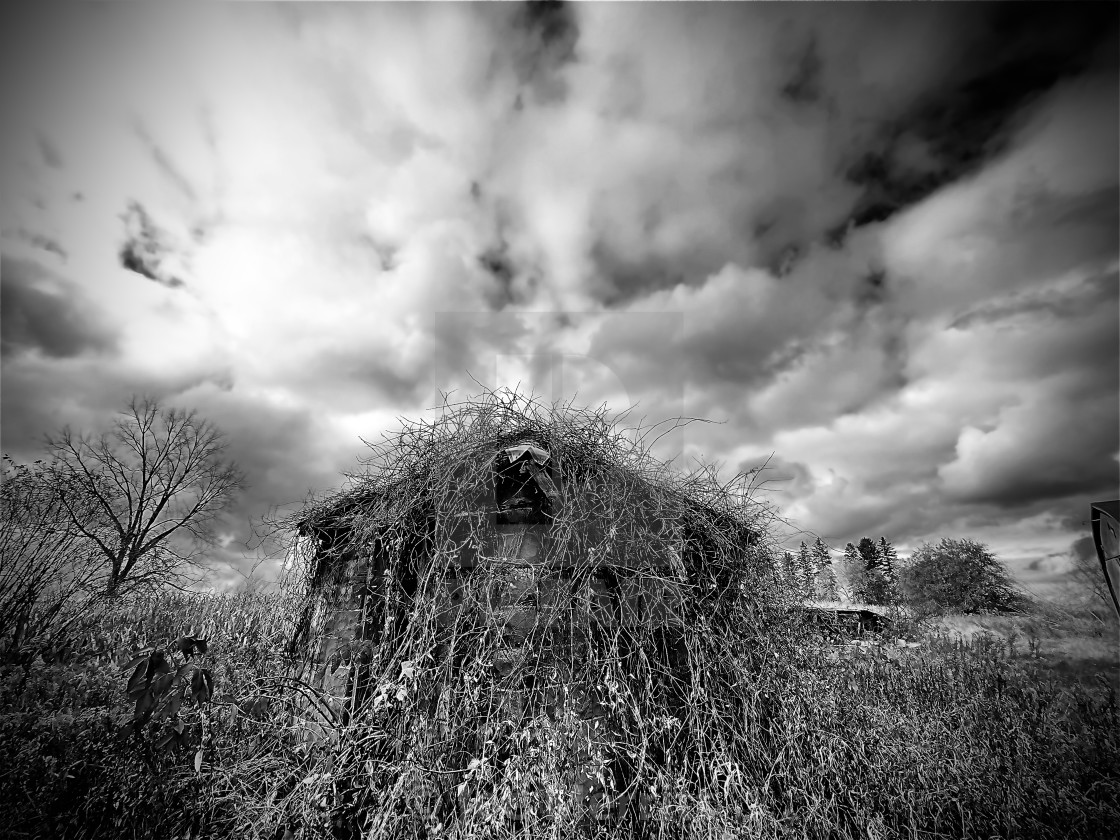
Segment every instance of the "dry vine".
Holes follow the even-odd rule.
[[[372,449],[365,473],[352,476],[349,488],[311,505],[288,523],[300,538],[309,609],[299,645],[314,643],[341,606],[353,605],[357,586],[367,605],[353,637],[333,651],[328,667],[346,667],[348,696],[336,730],[330,807],[336,822],[368,836],[558,836],[576,826],[672,836],[717,835],[748,818],[757,796],[742,780],[760,775],[759,735],[767,725],[767,698],[751,688],[760,672],[788,664],[769,643],[789,603],[771,568],[771,508],[752,498],[752,474],[721,484],[711,467],[680,475],[649,454],[658,427],[624,430],[605,413],[541,403],[509,393],[489,393],[467,403],[447,404],[436,418],[412,423]],[[533,515],[523,507],[496,508],[493,488],[504,481],[546,513],[537,528],[502,526]],[[527,456],[512,464],[504,450],[527,440],[549,455],[543,467]]]

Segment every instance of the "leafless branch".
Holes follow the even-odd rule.
[[[65,428],[47,439],[48,450],[57,459],[64,484],[63,506],[70,526],[95,544],[109,570],[108,591],[118,591],[124,586],[172,581],[197,560],[201,548],[212,542],[214,522],[226,511],[243,484],[243,475],[234,463],[225,459],[226,440],[215,426],[192,411],[162,407],[155,399],[135,397],[107,433],[96,436]],[[70,503],[73,498],[93,500],[98,516],[91,518]]]

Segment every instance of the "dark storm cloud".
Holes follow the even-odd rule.
[[[815,38],[810,38],[790,79],[781,89],[782,96],[798,104],[818,103],[822,94],[822,74],[823,66]]]
[[[848,179],[864,190],[854,210],[837,232],[856,226],[884,220],[979,167],[1006,147],[1022,109],[1061,81],[1093,68],[1113,74],[1116,70],[1117,5],[1113,4],[1087,4],[1071,15],[1069,7],[1053,3],[953,4],[943,12],[953,17],[967,44],[941,84],[921,94],[909,108],[888,123],[845,173]]]
[[[893,538],[1024,533],[1023,546],[1053,526],[1068,546],[1067,518],[1083,505],[1077,476],[1101,488],[1116,419],[1116,310],[1117,198],[1115,169],[1115,73],[1101,44],[1116,32],[1113,7],[945,4],[459,4],[100,8],[65,21],[43,14],[1,83],[21,94],[30,172],[13,198],[17,253],[42,252],[41,235],[69,257],[64,269],[111,318],[119,334],[114,354],[9,351],[5,320],[4,440],[27,440],[60,417],[91,427],[134,390],[154,391],[198,408],[227,428],[252,481],[220,558],[236,564],[250,515],[336,484],[359,443],[436,403],[437,388],[459,388],[459,397],[506,377],[544,385],[559,354],[586,401],[633,402],[652,419],[688,413],[723,421],[689,427],[683,454],[749,469],[771,455],[772,495],[798,524],[834,542],[882,532]],[[132,199],[139,211],[122,244],[120,213]],[[19,79],[48,78],[33,97]]]
[[[53,358],[66,358],[111,351],[116,344],[112,329],[102,322],[93,305],[82,289],[65,278],[33,262],[4,256],[0,262],[0,271],[3,281],[0,285],[0,344],[6,357],[34,350]]]
[[[544,106],[560,102],[567,95],[568,85],[559,71],[566,64],[573,60],[579,36],[578,22],[570,4],[553,0],[516,4],[511,20],[514,35],[507,47],[511,52],[516,74],[522,86],[513,101],[513,110],[520,112],[528,104]],[[510,14],[503,9],[497,12],[499,18]]]
[[[124,229],[124,238],[118,253],[121,266],[166,287],[175,288],[185,286],[184,282],[177,274],[174,250],[167,234],[156,225],[143,205],[136,201],[131,201],[122,218]]]
[[[1115,496],[1120,485],[1120,465],[1110,458],[1109,445],[1115,446],[1116,440],[1107,438],[1090,441],[1087,451],[1076,453],[1074,460],[1062,462],[1063,469],[1059,472],[1048,466],[1037,471],[1023,469],[996,476],[985,491],[966,496],[957,497],[958,501],[973,504],[992,504],[1006,511],[1022,511],[1037,503],[1043,502],[1051,509],[1065,500],[1095,498],[1111,495]],[[1112,419],[1106,414],[1104,419]]]
[[[591,260],[602,284],[597,298],[607,306],[622,305],[649,290],[699,282],[727,262],[760,265],[783,274],[817,242],[840,242],[856,227],[885,220],[980,167],[1007,146],[1022,110],[1061,80],[1111,60],[1097,48],[1116,32],[1116,9],[1099,3],[1082,18],[1051,4],[886,6],[798,8],[731,4],[705,10],[704,16],[658,7],[622,23],[649,32],[649,46],[608,56],[603,68],[611,82],[608,108],[622,98],[627,119],[652,121],[683,139],[676,163],[648,169],[627,195],[603,195],[593,206]],[[760,50],[744,42],[741,57],[724,56],[718,30],[744,34],[754,29],[771,35]],[[649,67],[670,49],[674,65],[689,67],[678,81]],[[678,34],[671,47],[660,41],[659,27],[673,19]],[[700,203],[719,212],[699,225]],[[780,149],[774,159],[759,159],[759,147]],[[769,184],[759,163],[781,176]],[[693,194],[690,181],[700,178],[704,186]],[[585,154],[610,155],[609,145]],[[769,51],[765,65],[751,57]],[[692,101],[678,99],[686,90]]]
[[[1120,433],[1115,422],[1117,415],[1114,391],[1102,389],[1102,393],[1085,395],[1076,400],[1076,411],[1069,412],[1064,406],[1039,405],[1028,422],[1014,414],[1006,420],[1003,428],[962,438],[967,446],[955,462],[942,472],[952,478],[948,498],[955,502],[973,505],[991,505],[1006,511],[1022,511],[1040,503],[1054,506],[1076,497],[1086,503],[1093,498],[1116,496],[1120,483],[1120,465],[1115,456],[1120,447]],[[981,450],[975,454],[970,449],[974,444]]]
[[[674,254],[671,258],[655,254],[626,255],[614,248],[609,240],[599,240],[592,248],[590,253],[601,279],[599,299],[604,306],[613,308],[647,295],[651,290],[672,288],[678,285],[697,282],[715,272],[724,264],[725,256],[715,251],[700,249],[691,252]]]
[[[514,281],[519,271],[518,267],[510,255],[508,245],[503,239],[490,246],[477,256],[478,265],[494,279],[495,287],[487,296],[487,302],[492,310],[497,311],[512,303],[517,303],[519,298]]]
[[[888,292],[886,271],[880,268],[874,268],[865,273],[859,280],[855,292],[855,301],[857,306],[863,310],[880,304],[885,300]]]
[[[273,506],[289,507],[304,500],[310,492],[320,492],[340,482],[339,470],[355,467],[355,458],[364,448],[358,439],[342,440],[335,436],[325,418],[306,408],[275,405],[234,390],[225,390],[206,384],[172,395],[168,399],[195,409],[225,432],[229,445],[227,453],[245,471],[247,488],[238,506],[242,528],[250,519],[264,515]],[[240,536],[248,536],[244,530],[239,530]]]
[[[958,442],[956,459],[940,469],[949,499],[962,503],[993,506],[1005,510],[1024,510],[1043,502],[1062,507],[1077,498],[1084,505],[1094,497],[1115,495],[1120,483],[1120,425],[1117,421],[1117,384],[1120,380],[1120,342],[1115,317],[1120,301],[1117,272],[1113,271],[1050,294],[1024,295],[1002,307],[985,307],[980,310],[983,320],[971,324],[997,338],[1013,325],[1018,331],[1037,328],[1040,338],[1026,346],[1021,338],[1008,348],[991,351],[988,362],[1013,380],[1048,382],[1002,409],[991,427],[965,429]]]
[[[703,400],[693,411],[732,411],[737,423],[756,423],[754,402],[768,386],[823,363],[829,371],[806,385],[803,399],[789,395],[790,406],[777,419],[770,417],[761,424],[808,425],[865,407],[904,383],[908,351],[902,336],[906,321],[893,307],[889,281],[860,234],[849,241],[844,249],[812,248],[792,271],[779,276],[764,269],[741,270],[731,263],[695,286],[681,284],[637,301],[621,314],[655,311],[684,313],[684,331],[670,341],[649,330],[650,323],[639,319],[594,335],[593,351],[599,359],[629,358],[630,379],[656,387],[662,369],[670,365],[683,368],[695,398]]]
[[[166,400],[199,386],[204,379],[195,373],[175,369],[158,371],[158,375],[145,374],[126,365],[120,356],[79,356],[61,360],[29,354],[6,358],[3,370],[3,399],[0,403],[0,427],[4,451],[19,460],[30,461],[43,456],[42,437],[68,424],[77,430],[94,431],[104,428],[135,394],[149,394]]]

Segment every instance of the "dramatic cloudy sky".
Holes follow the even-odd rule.
[[[237,561],[252,517],[338,484],[367,439],[434,405],[436,390],[519,384],[543,396],[627,408],[651,420],[684,414],[717,420],[663,440],[663,455],[719,462],[726,477],[769,460],[767,495],[794,524],[834,544],[885,534],[905,549],[945,534],[986,540],[1032,588],[1054,587],[1083,543],[1088,501],[1119,494],[1120,365],[1117,21],[1115,5],[967,4],[557,5],[302,5],[88,4],[5,20],[3,50],[2,446],[16,458],[34,458],[42,433],[64,422],[94,429],[135,391],[198,409],[224,427],[252,485],[227,529],[221,558]]]

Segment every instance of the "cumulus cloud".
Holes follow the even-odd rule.
[[[1077,511],[1095,497],[1114,496],[1118,485],[1117,383],[1120,379],[1117,312],[1116,158],[1096,144],[1114,140],[1115,83],[1099,73],[1058,87],[1025,114],[1021,128],[983,171],[944,188],[873,231],[883,275],[883,291],[863,323],[842,331],[841,351],[807,352],[746,401],[775,431],[767,446],[813,466],[814,486],[787,510],[839,543],[860,535],[863,531],[932,536],[968,529],[991,534],[1025,574],[1024,552],[1060,553],[1073,535],[1059,527],[1033,531],[1026,523],[1046,510]],[[854,409],[829,397],[858,397],[862,390],[867,399]],[[843,363],[862,337],[867,358]],[[756,441],[740,449],[754,453],[745,465],[764,457]],[[1010,534],[1032,535],[1032,549]],[[860,384],[843,381],[847,372]]]
[[[2,94],[13,125],[4,145],[4,448],[26,453],[51,422],[97,423],[132,391],[148,391],[211,414],[228,430],[252,482],[246,516],[333,484],[367,439],[436,403],[439,391],[519,383],[551,398],[606,404],[647,417],[706,416],[665,445],[665,454],[716,459],[725,471],[752,468],[775,453],[776,496],[788,517],[840,544],[874,531],[909,543],[939,533],[988,535],[1020,563],[1064,549],[1078,505],[1116,485],[1118,182],[1114,9],[1102,4],[1075,17],[1044,6],[817,6],[797,4],[325,5],[302,7],[83,7],[58,16],[28,11],[6,37]],[[233,525],[222,558],[235,561],[247,531]]]
[[[5,355],[34,352],[59,359],[107,351],[113,347],[114,335],[105,324],[89,316],[89,301],[80,289],[61,276],[36,263],[13,258],[5,258],[0,266],[5,281],[0,288],[0,345]]]

